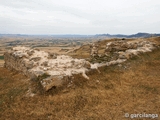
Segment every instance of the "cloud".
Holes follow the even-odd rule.
[[[85,34],[110,33],[114,34],[119,33],[129,34],[132,33],[139,32],[139,30],[149,32],[158,32],[158,26],[160,22],[160,15],[159,11],[160,1],[156,0],[140,0],[142,1],[137,0],[131,1],[133,0],[114,0],[110,1],[102,0],[83,0],[79,1],[71,0],[60,0],[56,1],[50,0],[15,0],[7,0],[1,1],[0,8],[0,33],[9,33],[42,34]]]

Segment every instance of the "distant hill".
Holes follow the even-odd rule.
[[[90,35],[70,34],[54,35],[46,35],[48,34],[42,35],[37,35],[21,34],[0,34],[0,37],[7,37],[5,36],[12,37],[37,37],[41,38],[46,37],[63,38],[101,38],[105,37],[106,39],[106,37],[111,38],[140,38],[138,37],[147,38],[152,36],[157,37],[155,36],[160,36],[160,34],[143,33],[138,33],[136,34],[129,35],[119,34],[112,35],[110,34],[102,34]]]
[[[99,37],[103,37],[116,38],[137,38],[141,37],[146,38],[153,36],[160,36],[160,34],[156,34],[144,33],[139,33],[135,34],[129,35],[118,34],[114,35],[106,34],[98,34],[94,36]]]
[[[33,35],[29,34],[0,34],[0,37],[34,37],[43,38],[47,37],[62,38],[85,38],[94,37],[94,35],[85,35],[71,34],[65,34],[57,35],[43,34],[45,35],[41,34],[40,35],[36,34],[31,34]]]

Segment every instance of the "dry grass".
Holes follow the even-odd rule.
[[[0,60],[0,66],[1,68],[4,64],[4,60]]]
[[[71,88],[60,90],[53,89],[47,93],[43,94],[39,94],[33,97],[25,97],[26,92],[29,86],[29,82],[26,77],[23,76],[14,72],[10,72],[4,68],[0,68],[0,119],[17,120],[32,120],[36,119],[47,120],[97,120],[129,120],[124,117],[124,113],[155,113],[160,115],[160,63],[160,49],[153,52],[141,55],[141,57],[134,58],[123,64],[121,67],[117,66],[113,66],[101,68],[101,73],[94,72],[89,74],[90,80],[86,80],[79,76],[76,76],[75,86]]]

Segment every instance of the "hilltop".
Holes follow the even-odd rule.
[[[54,88],[47,92],[43,92],[39,86],[35,81],[30,82],[29,78],[15,71],[10,71],[5,68],[1,67],[0,68],[0,119],[53,119],[57,120],[62,119],[66,120],[71,119],[71,120],[86,119],[111,119],[116,120],[129,119],[124,117],[125,113],[133,114],[134,113],[145,113],[160,114],[160,101],[159,103],[160,95],[160,73],[160,47],[150,52],[141,54],[132,58],[125,62],[117,65],[106,66],[99,69],[100,73],[93,71],[87,74],[90,79],[88,81],[79,75],[75,76],[74,86],[63,89],[65,88],[60,88],[56,89]],[[83,58],[88,59],[90,54],[90,45],[85,45],[67,54],[75,58]],[[100,53],[103,53],[107,43],[111,41],[117,41],[117,39],[112,39],[110,40],[105,40],[97,42],[98,46],[99,44]],[[160,44],[160,37],[148,38],[143,40],[154,42],[159,46]],[[126,39],[126,41],[134,41],[138,39]],[[30,88],[33,88],[31,94]]]
[[[109,34],[99,34],[95,35],[98,37],[102,37],[115,38],[141,38],[139,37],[143,38],[147,38],[151,37],[155,36],[153,37],[160,36],[160,34],[156,34],[155,32],[155,34],[147,33],[140,33],[142,32],[130,35],[118,34],[113,35]]]

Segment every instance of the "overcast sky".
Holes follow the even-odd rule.
[[[101,34],[105,33],[114,34],[133,34],[139,32],[160,33],[160,0],[0,0],[0,33],[23,34]]]

